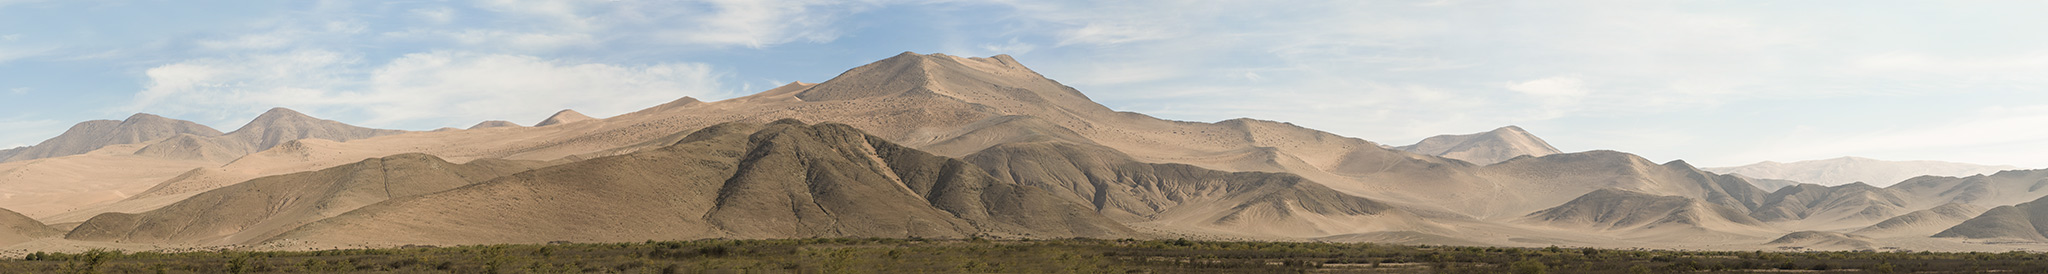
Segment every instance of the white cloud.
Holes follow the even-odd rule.
[[[1585,96],[1591,93],[1585,86],[1582,80],[1576,77],[1559,76],[1508,84],[1504,88],[1534,96],[1548,98],[1563,98],[1567,99]]]
[[[409,12],[427,22],[438,24],[445,24],[455,21],[456,12],[452,9],[447,7],[435,7],[431,8],[424,8],[414,9]]]
[[[573,108],[592,115],[616,115],[687,96],[713,95],[720,91],[719,74],[704,64],[666,63],[643,65],[620,65],[549,60],[531,56],[458,52],[435,52],[411,54],[381,63],[367,63],[355,57],[333,52],[305,50],[287,53],[189,61],[152,68],[146,73],[151,83],[137,94],[129,110],[196,118],[217,123],[234,123],[268,107],[289,107],[312,113],[343,116],[331,118],[359,121],[364,125],[420,129],[463,125],[489,119],[537,119],[562,108]]]
[[[485,29],[470,29],[455,31],[416,29],[402,32],[385,33],[386,37],[417,39],[449,39],[471,49],[486,49],[490,48],[511,50],[517,52],[542,52],[576,48],[591,48],[597,46],[599,42],[588,33],[568,32],[521,32]]]

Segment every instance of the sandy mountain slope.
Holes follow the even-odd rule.
[[[82,154],[111,145],[142,143],[184,134],[210,137],[223,135],[219,131],[193,122],[166,118],[154,115],[137,113],[122,121],[104,120],[87,121],[76,124],[64,133],[33,146],[21,148],[8,157],[0,158],[0,162],[10,162]]]
[[[0,246],[6,246],[37,239],[61,236],[63,232],[53,229],[42,223],[23,215],[0,207]]]
[[[1542,156],[1563,153],[1541,139],[1516,126],[1508,126],[1486,132],[1462,135],[1440,135],[1424,139],[1415,144],[1394,148],[1399,150],[1460,160],[1481,165],[1489,165],[1522,156]]]
[[[1932,161],[1888,161],[1856,157],[1842,157],[1840,158],[1782,163],[1767,161],[1749,165],[1733,167],[1705,168],[1705,170],[1725,174],[1738,174],[1759,178],[1778,179],[1832,186],[1860,182],[1883,187],[1911,178],[1921,176],[1968,176],[1993,173],[1998,171],[2020,169],[2013,166],[2000,166]]]
[[[560,165],[443,192],[388,201],[315,223],[277,237],[273,245],[293,246],[492,243],[528,243],[554,241],[635,241],[651,239],[853,237],[932,237],[957,238],[980,234],[1014,237],[1133,237],[1135,232],[1084,207],[1056,197],[1046,191],[998,181],[970,163],[916,151],[839,124],[804,125],[791,119],[767,125],[726,124],[701,130],[668,147]]]
[[[318,171],[265,177],[205,192],[162,208],[136,214],[109,213],[96,216],[75,228],[66,238],[73,240],[210,245],[237,244],[256,239],[264,239],[305,224],[388,199],[442,191],[537,167],[540,163],[484,159],[458,165],[425,154],[404,154],[359,162]]]
[[[1877,245],[1875,239],[1863,235],[1818,231],[1799,231],[1782,236],[1767,243],[1767,245],[1786,247],[1797,247],[1810,250],[1874,250]]]
[[[537,127],[542,127],[577,122],[592,120],[596,120],[596,119],[572,110],[565,109],[556,113],[540,122],[534,125]]]
[[[1891,218],[1870,226],[1856,230],[1852,233],[1876,237],[1924,237],[1933,235],[1977,216],[1985,212],[1987,208],[1968,204],[1952,203],[1933,208],[1911,212]]]
[[[2048,169],[2041,170],[2018,170],[2002,171],[1989,175],[1978,175],[1958,178],[1954,177],[1920,176],[1901,182],[1887,188],[1909,196],[1923,207],[1931,207],[1942,204],[1953,203],[1964,203],[1989,207],[2017,204],[2034,200],[2048,195]]]
[[[1940,232],[1932,236],[1939,238],[1956,238],[2001,240],[2035,242],[2048,242],[2048,196],[2031,202],[1993,208],[1975,217]]]
[[[1861,183],[1852,183],[1832,187],[1810,184],[1803,184],[1781,189],[1768,195],[1762,205],[1750,213],[1752,217],[1768,222],[1795,222],[1799,224],[1784,224],[1783,226],[1812,230],[1828,230],[1866,226],[1910,211],[1908,200],[1894,190],[1879,188]]]
[[[1607,233],[1632,234],[1678,230],[1684,231],[1701,230],[1727,232],[1747,232],[1763,230],[1761,222],[1749,217],[1738,210],[1688,197],[1676,196],[1664,196],[1619,189],[1599,189],[1559,206],[1534,212],[1524,217],[1520,222],[1531,224],[1572,229],[1585,229]]]
[[[500,120],[491,120],[487,121],[483,121],[468,128],[466,128],[471,130],[487,128],[508,127],[524,127],[520,125],[512,122]]]
[[[1206,234],[1302,238],[1376,231],[1441,231],[1449,228],[1425,218],[1457,219],[1462,217],[1448,213],[1417,213],[1391,205],[1339,192],[1291,174],[1259,172],[1222,172],[1181,164],[1155,164],[1138,162],[1123,154],[1104,147],[1053,141],[1002,144],[967,157],[968,161],[987,169],[989,173],[1002,180],[1049,190],[1067,200],[1092,206],[1096,212],[1120,221],[1167,230],[1181,230]]]

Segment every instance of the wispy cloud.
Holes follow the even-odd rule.
[[[458,52],[436,52],[413,54],[382,62],[363,61],[360,57],[334,52],[309,50],[284,53],[188,61],[149,69],[150,86],[138,94],[128,109],[184,117],[196,117],[215,123],[233,123],[267,107],[280,106],[298,108],[314,113],[351,116],[366,125],[421,129],[461,125],[489,119],[536,119],[563,108],[574,108],[593,115],[615,115],[687,96],[720,94],[719,74],[707,65],[688,63],[662,63],[630,66],[549,60],[531,56]]]

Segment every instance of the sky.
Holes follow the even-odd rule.
[[[563,108],[605,118],[688,96],[712,101],[746,95],[793,81],[821,82],[854,67],[908,51],[969,56],[1010,55],[1036,71],[1080,90],[1107,107],[1169,119],[1210,122],[1242,117],[1280,121],[1398,146],[1439,134],[1464,134],[1517,124],[1565,151],[1620,150],[1658,161],[1682,159],[1701,167],[1856,156],[1892,160],[1933,160],[2048,168],[2048,39],[2048,1],[1343,1],[781,0],[423,1],[0,0],[0,148],[35,144],[87,119],[120,119],[139,112],[190,120],[229,132],[271,107],[287,107],[316,116],[370,127],[424,130],[502,119],[530,125]]]

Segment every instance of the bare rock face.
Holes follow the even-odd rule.
[[[31,218],[6,209],[0,209],[0,246],[5,246],[37,239],[61,236],[63,233]]]
[[[7,162],[57,157],[81,154],[111,145],[142,143],[187,134],[203,137],[222,136],[220,132],[209,127],[188,121],[171,119],[149,114],[138,113],[122,121],[104,120],[85,121],[75,125],[64,133],[33,146],[14,149],[10,152],[0,152],[0,162]]]
[[[1080,205],[1058,198],[1051,193],[998,180],[969,163],[898,146],[845,125],[833,124],[807,125],[792,119],[765,125],[729,123],[700,130],[667,147],[564,164],[439,193],[391,200],[309,225],[272,239],[282,242],[398,244],[521,243],[556,241],[623,241],[710,238],[899,237],[961,238],[976,235],[1037,238],[1054,237],[1131,237],[1137,233]]]
[[[1523,156],[1539,157],[1547,155],[1563,153],[1543,140],[1516,126],[1507,126],[1486,132],[1463,135],[1441,135],[1427,138],[1413,145],[1394,147],[1399,150],[1460,160],[1481,165],[1488,165]]]
[[[572,110],[567,110],[565,109],[536,124],[535,127],[543,127],[576,122],[592,120],[596,119]]]
[[[218,245],[243,243],[253,239],[264,239],[305,224],[389,199],[442,191],[541,166],[538,162],[492,160],[488,159],[457,165],[426,154],[400,154],[316,171],[265,177],[205,192],[159,209],[134,214],[107,213],[96,216],[75,228],[66,238],[77,240],[122,242]]]

